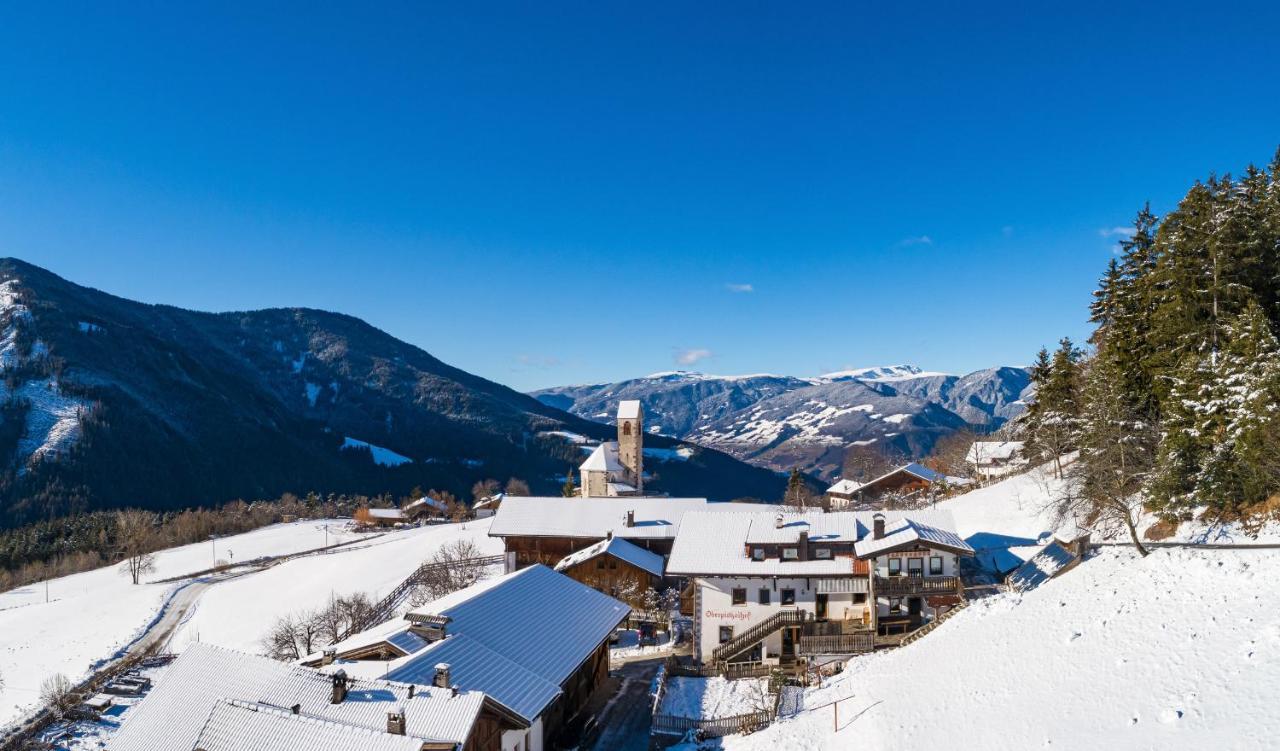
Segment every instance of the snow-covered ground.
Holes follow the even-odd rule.
[[[670,653],[674,646],[671,640],[671,633],[665,630],[657,630],[653,643],[643,645],[639,643],[639,629],[619,629],[617,633],[618,641],[610,646],[610,659],[615,660],[627,660],[640,657],[654,657]]]
[[[403,530],[376,538],[348,530],[348,520],[309,521],[269,526],[255,531],[159,552],[156,571],[145,580],[149,582],[207,569],[220,559],[239,562],[315,549],[329,544],[369,538],[367,544],[357,543],[333,552],[293,560],[262,571],[213,585],[203,596],[173,643],[194,638],[257,651],[256,640],[278,615],[323,603],[330,595],[360,590],[382,594],[427,559],[438,545],[461,534],[473,538],[484,552],[493,551],[493,542],[485,536],[488,520],[459,525],[441,525]],[[12,721],[35,705],[41,681],[58,672],[76,681],[91,672],[94,666],[127,646],[148,627],[180,584],[131,584],[116,565],[49,581],[47,602],[43,583],[0,593],[0,674],[5,678],[0,693],[0,727]]]
[[[720,677],[705,678],[683,677],[673,677],[667,680],[666,691],[657,712],[658,714],[690,718],[715,719],[731,717],[767,709],[773,707],[773,697],[768,692],[768,678],[730,680]]]
[[[255,574],[221,583],[204,594],[169,642],[171,651],[180,652],[192,642],[201,641],[247,652],[262,653],[261,639],[279,616],[324,607],[332,598],[364,591],[375,601],[387,594],[443,544],[459,538],[473,541],[484,556],[502,553],[502,540],[486,536],[492,518],[458,524],[436,525],[393,532],[363,545],[327,554],[294,559]]]
[[[1105,549],[1067,574],[1025,594],[1007,593],[977,601],[925,638],[905,648],[852,659],[844,673],[807,692],[802,712],[754,735],[724,739],[725,748],[754,751],[862,748],[894,749],[947,748],[1021,749],[1055,747],[1146,749],[1259,749],[1275,747],[1280,731],[1280,713],[1274,701],[1280,686],[1280,555],[1267,551],[1159,549],[1144,559],[1128,548]],[[833,731],[835,701],[839,700],[840,731]]]

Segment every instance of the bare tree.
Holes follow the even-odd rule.
[[[321,643],[322,620],[316,612],[301,612],[295,614],[282,616],[277,619],[262,641],[263,646],[267,655],[277,660],[290,661],[297,660],[314,652]]]
[[[65,713],[74,703],[74,687],[66,676],[59,672],[43,680],[40,687],[40,700],[56,718],[62,718]]]
[[[477,502],[494,495],[498,493],[501,487],[499,482],[494,479],[487,479],[475,482],[471,490],[473,503]]]
[[[507,481],[504,493],[509,496],[515,496],[519,497],[532,495],[529,485],[522,479],[512,477]]]
[[[142,510],[130,509],[117,512],[116,517],[117,538],[124,561],[122,572],[129,575],[133,584],[139,584],[141,576],[155,571],[155,557],[154,552],[157,542],[153,515]]]
[[[907,455],[890,446],[876,443],[861,445],[851,445],[846,449],[842,469],[842,478],[864,483],[908,462]]]
[[[416,607],[477,583],[486,576],[486,565],[477,561],[482,555],[479,549],[472,541],[464,539],[456,539],[440,547],[432,557],[433,566],[428,567],[410,595],[410,603]]]
[[[928,457],[924,460],[924,464],[935,470],[951,476],[976,478],[977,473],[968,461],[970,450],[978,440],[978,436],[972,429],[964,428],[943,437],[937,441]]]

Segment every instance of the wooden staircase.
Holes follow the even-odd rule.
[[[712,655],[712,662],[718,664],[745,651],[771,634],[785,627],[805,624],[807,613],[802,610],[785,610],[777,613],[767,619],[756,624],[714,649]]]
[[[959,604],[951,608],[945,613],[924,626],[912,632],[901,639],[900,646],[905,646],[921,638],[929,633],[958,612],[969,606],[969,600],[962,600]]]

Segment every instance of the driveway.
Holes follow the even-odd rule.
[[[617,672],[623,681],[620,690],[601,713],[600,734],[592,748],[596,751],[647,751],[650,747],[651,703],[649,687],[663,660],[659,658],[632,661],[621,666]]]

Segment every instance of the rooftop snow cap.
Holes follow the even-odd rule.
[[[441,688],[450,688],[450,665],[447,663],[437,663],[434,668],[434,685]]]
[[[885,518],[884,514],[880,512],[876,512],[873,517],[873,539],[881,539],[884,537],[885,529]]]
[[[784,524],[784,519],[783,514],[779,513],[775,515],[775,528],[779,529],[783,528]]]
[[[619,402],[617,417],[619,419],[637,419],[640,415],[641,405],[639,400],[623,400]]]
[[[406,735],[406,718],[404,704],[399,704],[387,713],[387,733],[394,735]]]

